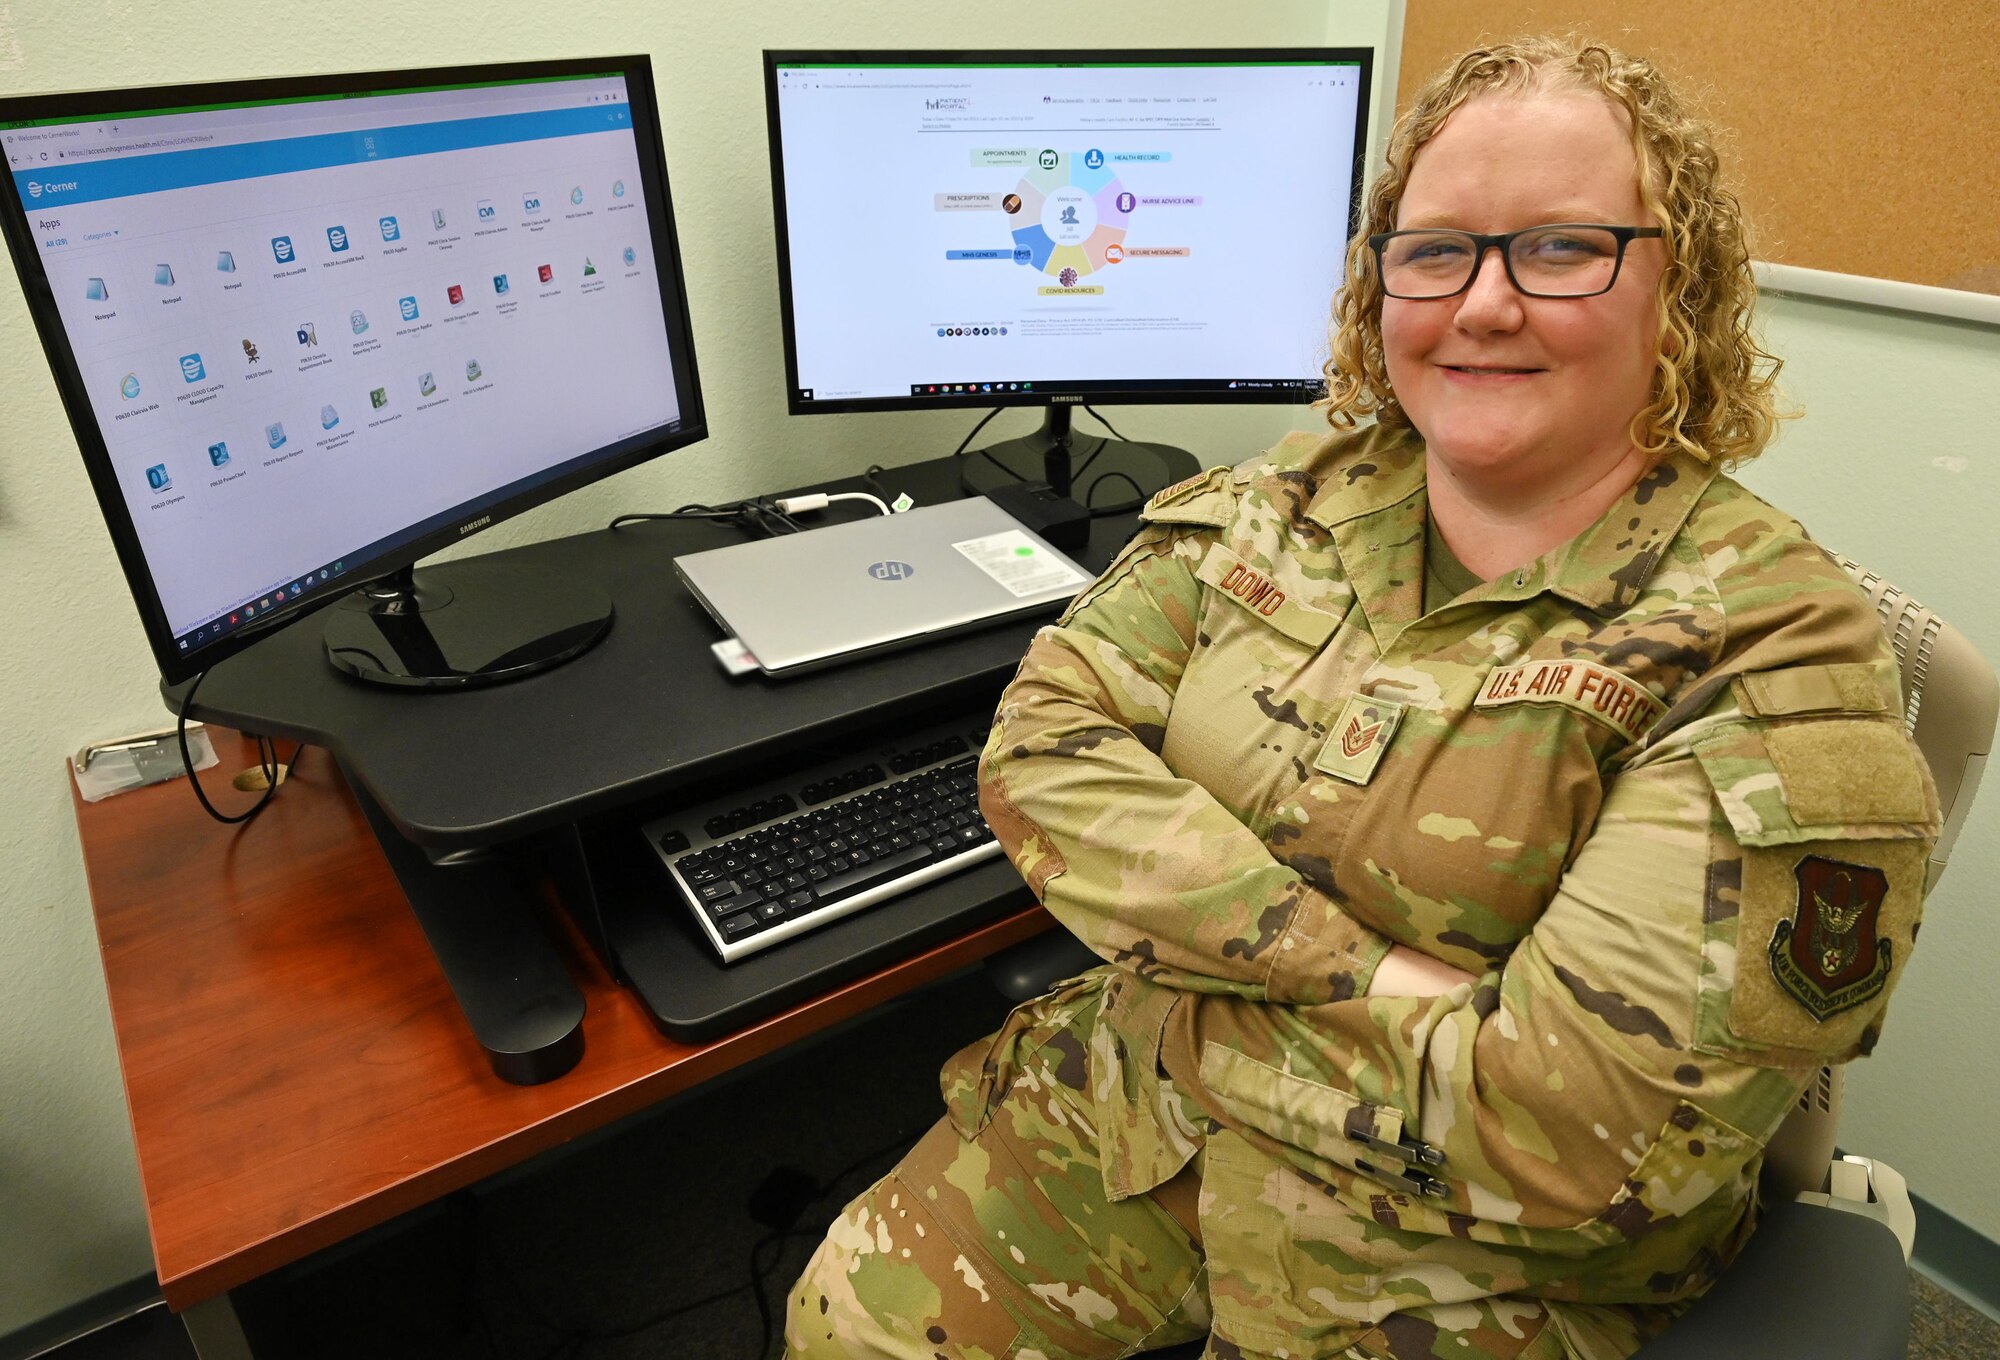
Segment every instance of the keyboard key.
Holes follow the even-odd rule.
[[[717,923],[717,928],[726,941],[738,939],[755,931],[760,924],[751,913],[743,912],[726,917]]]
[[[934,857],[928,847],[911,847],[842,873],[831,875],[817,886],[821,898],[853,894],[929,862]]]
[[[753,911],[765,900],[762,893],[742,894],[706,905],[710,915],[717,919],[740,912]]]

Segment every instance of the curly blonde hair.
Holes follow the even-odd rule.
[[[1690,114],[1652,63],[1576,37],[1533,37],[1470,50],[1421,88],[1391,133],[1386,166],[1367,194],[1363,224],[1348,248],[1346,283],[1335,302],[1331,356],[1324,369],[1327,395],[1318,403],[1333,426],[1349,427],[1363,414],[1393,428],[1412,427],[1388,382],[1381,327],[1382,290],[1368,235],[1391,230],[1416,155],[1463,103],[1482,94],[1567,89],[1595,91],[1626,113],[1637,163],[1642,204],[1664,231],[1667,262],[1659,281],[1657,351],[1651,400],[1631,422],[1633,443],[1656,462],[1677,448],[1733,467],[1761,453],[1781,417],[1774,383],[1782,362],[1762,349],[1750,327],[1756,293],[1740,203],[1721,183],[1713,129]]]

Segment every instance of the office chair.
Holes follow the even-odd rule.
[[[1907,1262],[1914,1243],[1915,1221],[1904,1178],[1885,1163],[1858,1156],[1833,1157],[1844,1079],[1841,1066],[1821,1066],[1767,1147],[1760,1189],[1765,1208],[1753,1236],[1728,1272],[1663,1335],[1640,1349],[1633,1360],[1903,1360],[1911,1315]],[[1844,557],[1835,559],[1873,600],[1900,666],[1905,721],[1934,776],[1944,825],[1928,866],[1926,893],[1937,883],[1977,790],[2000,712],[2000,685],[1993,668],[1958,630],[1861,565]],[[989,958],[989,977],[1006,996],[1022,1002],[1101,962],[1059,927]],[[1150,1360],[1199,1360],[1205,1346],[1198,1341],[1149,1353]]]

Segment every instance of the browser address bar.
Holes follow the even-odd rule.
[[[67,158],[73,159],[126,154],[133,152],[160,149],[166,149],[207,144],[216,141],[213,134],[190,133],[145,140],[79,148],[70,151]]]

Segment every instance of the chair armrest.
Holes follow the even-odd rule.
[[[1641,1348],[1634,1360],[1903,1360],[1907,1351],[1911,1306],[1908,1270],[1897,1235],[1882,1221],[1795,1200],[1769,1208],[1734,1265],[1662,1337]]]
[[[1005,997],[1018,1004],[1045,994],[1059,982],[1087,971],[1104,962],[1059,924],[1050,929],[989,956],[985,963],[990,980]]]

